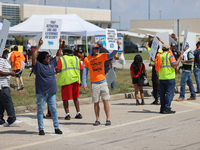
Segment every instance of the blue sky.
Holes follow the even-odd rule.
[[[130,20],[144,20],[148,19],[148,2],[149,0],[112,0],[112,20],[115,21],[119,21],[119,17],[120,15],[121,24],[120,22],[121,29],[130,29]],[[200,18],[200,0],[175,0],[175,14],[175,18]],[[161,10],[161,19],[172,19],[173,17],[173,2],[174,0],[150,0],[150,15],[150,19],[159,19],[160,15],[159,11]],[[92,8],[97,9],[97,5],[101,9],[110,9],[110,0],[67,0],[67,3],[68,7]],[[16,0],[16,3],[34,4],[43,5],[45,0]],[[54,6],[64,6],[65,4],[65,0],[46,0],[47,5]],[[113,28],[119,29],[119,23],[115,23],[117,24],[113,24]],[[13,0],[0,0],[0,2],[8,2],[13,3]]]

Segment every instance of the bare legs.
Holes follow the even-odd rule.
[[[106,120],[110,120],[109,107],[108,100],[103,100],[105,115],[106,113]],[[95,103],[94,104],[94,108],[96,119],[96,121],[99,121],[99,115],[100,111],[99,102]]]

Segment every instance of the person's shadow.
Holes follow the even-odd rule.
[[[128,111],[128,113],[154,113],[158,114],[159,112],[148,110],[143,109],[142,111]]]
[[[7,131],[0,131],[0,134],[38,134],[38,132],[32,132],[25,130],[9,130]],[[10,129],[11,128],[13,127],[6,127]],[[5,126],[4,128],[6,128]]]

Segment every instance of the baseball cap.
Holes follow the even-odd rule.
[[[64,50],[71,50],[72,52],[72,49],[70,45],[65,45],[63,49]]]
[[[93,46],[94,49],[96,47],[99,48],[98,44],[95,43]]]
[[[177,45],[175,43],[171,43],[171,46],[174,47]]]
[[[169,44],[165,43],[162,45],[162,49],[169,49],[170,48]]]
[[[186,42],[186,47],[190,45],[188,44],[190,43]]]

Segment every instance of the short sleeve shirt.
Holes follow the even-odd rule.
[[[140,68],[137,74],[134,73],[134,69],[133,64],[131,64],[130,69],[132,72],[132,78],[140,77],[139,76],[139,74],[141,74],[143,69],[145,69],[145,65],[142,63],[141,62]]]
[[[91,82],[98,82],[103,80],[106,79],[104,69],[104,63],[107,59],[108,61],[108,53],[102,53],[100,54],[96,55],[98,56],[89,56],[84,59],[84,63],[83,66],[88,68],[90,73]]]
[[[194,57],[194,56],[191,51],[190,53],[189,51],[188,56],[188,60],[191,59],[195,58]],[[192,72],[192,70],[184,70],[183,68],[183,71],[188,72]]]
[[[24,56],[21,52],[17,51],[13,51],[11,54],[10,59],[11,62],[14,62],[14,70],[22,69],[21,68],[21,62],[24,61],[25,61],[25,57]]]
[[[33,68],[33,72],[34,72],[36,76],[35,83],[36,90],[36,94],[44,94],[55,93],[57,92],[57,88],[55,76],[55,67],[57,66],[56,57],[54,57],[54,58],[50,60],[49,64],[46,65],[37,61],[35,66]]]
[[[0,76],[0,91],[2,87],[10,87],[10,76]],[[0,58],[0,71],[5,72],[10,72],[7,64],[7,60],[3,58]]]

